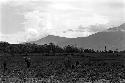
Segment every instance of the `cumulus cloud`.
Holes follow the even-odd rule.
[[[91,25],[100,24],[100,25],[104,25],[108,23],[109,22],[107,18],[103,16],[98,15],[94,13],[91,15],[88,16],[90,17],[86,17],[83,15],[87,15],[83,13],[85,12],[89,14],[91,12],[89,11],[84,11],[76,13],[75,10],[72,10],[72,12],[67,12],[69,13],[66,12],[61,8],[63,11],[58,12],[56,8],[56,11],[52,10],[49,12],[41,12],[37,10],[38,11],[28,12],[25,16],[26,20],[25,27],[26,31],[29,31],[31,29],[33,33],[33,29],[35,33],[37,33],[38,36],[37,37],[41,36],[41,34],[44,35],[42,34],[46,35],[47,34],[60,36],[67,37],[71,37],[69,38],[73,37],[75,38],[80,36],[80,35],[84,37],[87,36],[88,36],[96,32],[98,32],[93,30],[93,32],[88,30],[90,30],[91,29],[92,31],[92,26],[91,28],[87,28]],[[81,32],[68,32],[69,29],[75,29],[77,30],[81,24],[84,26],[86,26],[86,30]],[[103,29],[106,29],[106,27],[103,27]],[[62,32],[66,31],[66,33],[64,33]],[[35,36],[30,36],[33,37]],[[94,26],[93,28],[95,28]],[[86,20],[83,20],[84,19]]]

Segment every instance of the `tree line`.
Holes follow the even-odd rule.
[[[59,46],[54,44],[55,43],[51,43],[42,45],[38,45],[33,43],[34,44],[29,43],[19,44],[10,44],[7,42],[0,42],[0,53],[8,53],[12,54],[16,53],[20,54],[27,53],[106,53],[104,52],[109,53],[118,53],[118,51],[114,51],[110,50],[106,51],[102,51],[91,49],[78,48],[78,47],[71,45],[69,45],[62,47]],[[122,52],[124,52],[123,50]]]

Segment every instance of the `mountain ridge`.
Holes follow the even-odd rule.
[[[121,50],[125,50],[125,44],[124,46],[125,40],[125,32],[122,30],[125,29],[125,23],[121,25],[120,26],[111,28],[106,31],[99,32],[94,34],[87,37],[70,38],[56,36],[50,35],[49,35],[46,37],[40,39],[36,41],[32,41],[31,43],[39,44],[39,45],[51,43],[51,42],[62,47],[68,45],[72,45],[83,48],[92,48],[98,50],[104,50],[104,47],[107,46],[107,50],[114,50],[118,49]]]

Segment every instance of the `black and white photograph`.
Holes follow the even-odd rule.
[[[125,0],[0,0],[0,83],[125,83]]]

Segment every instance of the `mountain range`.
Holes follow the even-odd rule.
[[[39,45],[51,43],[51,42],[57,45],[61,46],[72,45],[82,48],[91,48],[97,50],[104,50],[105,45],[107,48],[107,50],[117,50],[115,49],[121,50],[125,50],[125,23],[117,27],[110,28],[104,31],[96,33],[87,37],[70,38],[56,36],[52,35],[47,35],[49,36],[39,39],[40,40],[29,42],[32,43],[39,44]]]

